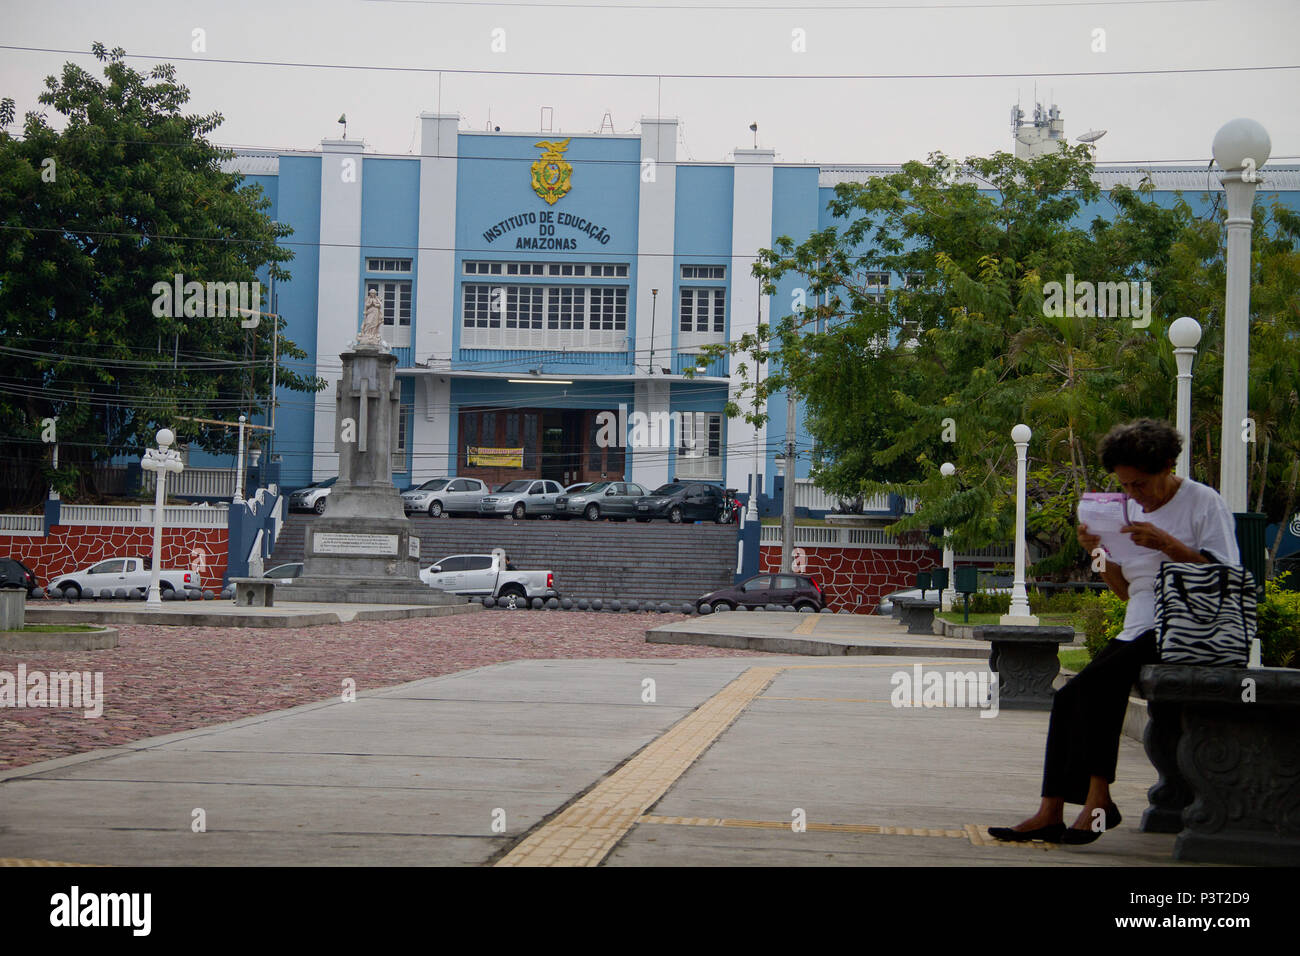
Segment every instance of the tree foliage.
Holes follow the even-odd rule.
[[[1140,417],[1175,418],[1176,367],[1166,331],[1173,318],[1190,313],[1204,328],[1195,377],[1193,451],[1195,477],[1217,485],[1224,283],[1223,213],[1199,218],[1181,196],[1158,203],[1148,180],[1141,188],[1099,189],[1087,147],[1067,147],[1027,162],[1004,153],[967,159],[957,182],[945,170],[951,163],[941,153],[862,183],[841,183],[829,207],[837,223],[799,242],[782,236],[754,267],[769,294],[791,277],[806,290],[808,307],[712,352],[738,352],[748,363],[772,362],[773,374],[747,393],[750,420],[762,421],[767,397],[789,384],[804,402],[808,428],[827,458],[815,475],[821,488],[845,498],[891,491],[920,499],[918,510],[892,527],[897,530],[950,528],[956,548],[979,548],[1008,541],[1014,522],[1015,454],[1009,431],[1021,421],[1031,426],[1028,533],[1043,555],[1036,572],[1067,574],[1084,566],[1071,526],[1078,495],[1113,484],[1099,464],[1096,442],[1114,424]],[[1257,206],[1252,285],[1251,408],[1260,436],[1252,478],[1257,495],[1274,520],[1287,510],[1284,472],[1300,453],[1297,417],[1297,215],[1289,209]],[[1127,315],[1053,309],[1051,284],[1068,278],[1077,282],[1150,284],[1149,323],[1134,302]],[[875,277],[884,272],[906,280],[884,292]],[[944,460],[957,466],[953,479],[939,475]]]
[[[293,231],[266,216],[271,201],[239,174],[221,171],[220,162],[234,156],[205,139],[223,120],[218,112],[203,116],[183,113],[189,94],[168,63],[141,74],[124,65],[124,51],[96,44],[92,51],[104,65],[104,82],[72,63],[47,80],[39,101],[65,118],[57,131],[42,113],[27,113],[19,136],[0,130],[0,435],[11,470],[3,493],[13,503],[34,503],[52,481],[63,493],[92,492],[92,466],[124,453],[138,456],[162,426],[217,453],[232,450],[233,430],[183,421],[181,416],[227,420],[264,410],[270,392],[272,340],[285,323],[262,314],[257,328],[242,327],[239,313],[223,317],[155,315],[156,282],[252,283],[260,269],[279,282],[290,278],[283,266],[294,254],[276,243]],[[277,384],[299,391],[317,391],[324,383],[280,365]],[[49,447],[41,443],[41,421],[56,417],[61,470],[51,473]],[[281,335],[277,346],[280,359],[304,358],[306,353]],[[3,101],[0,127],[14,122],[12,100]],[[264,283],[259,308],[269,312]]]

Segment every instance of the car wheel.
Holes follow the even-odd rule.
[[[313,509],[315,513],[319,515],[324,513],[326,506],[326,498],[322,496],[316,503]]]
[[[512,513],[513,517],[518,520],[523,520],[526,516],[526,506],[521,502],[514,506]]]
[[[523,591],[514,586],[503,590],[498,597],[498,601],[502,606],[512,610],[521,607],[527,608],[526,596]]]
[[[806,601],[797,603],[796,602],[795,609],[800,612],[815,613],[818,609],[813,603]]]
[[[590,504],[585,509],[584,514],[587,520],[592,521],[596,521],[600,519],[599,506],[595,504]]]
[[[440,518],[443,514],[443,507],[440,501],[434,501],[430,503],[428,510],[428,514],[430,518]]]
[[[724,600],[720,600],[713,603],[712,607],[715,613],[722,610],[726,610],[729,611],[733,609],[731,604]]]
[[[672,523],[682,523],[683,519],[682,508],[675,506],[670,509],[668,516],[668,520]]]

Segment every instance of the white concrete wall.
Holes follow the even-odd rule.
[[[453,306],[458,289],[455,268],[456,193],[458,158],[458,114],[421,113],[419,220],[413,354],[415,362],[442,367],[452,357],[453,335]],[[414,483],[453,471],[454,457],[450,444],[450,382],[434,375],[421,377],[416,393],[416,405],[412,430],[413,461],[411,478]]]
[[[633,428],[634,419],[629,415],[628,435],[624,437],[631,453],[631,470],[627,478],[651,490],[669,481],[668,457],[671,444],[679,440],[676,430],[669,423],[671,381],[667,379],[647,379],[635,383],[633,412],[642,413],[644,425],[640,430]],[[645,443],[632,442],[643,433]]]
[[[772,245],[772,206],[774,149],[735,149],[730,302],[730,339],[734,341],[758,329],[759,281],[751,275],[752,264],[757,261],[756,250]],[[757,428],[738,417],[726,420],[726,457],[724,473],[726,486],[745,491],[749,486],[749,477],[755,470],[755,446],[759,447],[757,467],[761,475],[766,456],[766,427]],[[758,369],[742,355],[731,357],[732,381],[729,397],[747,411],[752,407],[752,394],[740,396],[736,390],[740,380],[734,368],[745,361],[750,381],[767,374],[766,363]],[[762,305],[762,321],[770,322],[770,304],[764,295]]]
[[[351,345],[360,327],[360,238],[363,164],[361,141],[322,140],[319,278],[316,351],[318,373],[329,385],[315,396],[312,473],[313,479],[318,480],[337,475],[339,464],[335,448],[336,384],[341,374],[341,353]]]

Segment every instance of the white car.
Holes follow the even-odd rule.
[[[420,579],[429,586],[451,593],[470,595],[492,596],[512,608],[536,598],[546,599],[560,596],[554,585],[554,573],[548,570],[537,571],[519,570],[512,568],[499,551],[491,554],[467,554],[447,556],[419,572]]]
[[[443,476],[431,479],[402,493],[403,506],[406,513],[427,512],[430,517],[436,518],[446,514],[463,513],[472,514],[477,513],[480,501],[491,492],[488,485],[478,478],[460,478]]]
[[[97,563],[89,567],[54,577],[54,586],[66,592],[73,589],[79,598],[83,593],[97,594],[106,589],[112,593],[121,588],[129,591],[148,588],[151,583],[151,565],[141,557],[115,557]],[[160,574],[160,592],[200,587],[199,573],[184,569],[161,569]]]
[[[288,506],[290,511],[301,510],[313,511],[318,514],[322,514],[326,506],[326,499],[338,478],[334,477],[300,489],[289,496]]]

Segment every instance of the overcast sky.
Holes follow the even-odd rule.
[[[636,132],[641,115],[674,115],[682,119],[680,158],[721,161],[736,147],[753,146],[750,122],[758,122],[758,141],[785,162],[896,163],[939,149],[960,156],[1012,149],[1008,111],[1017,98],[1031,115],[1035,83],[1041,100],[1059,103],[1069,139],[1089,129],[1108,129],[1097,154],[1100,161],[1208,160],[1214,131],[1236,115],[1255,117],[1271,132],[1274,158],[1300,157],[1300,69],[1134,75],[1122,72],[1299,65],[1300,5],[1296,0],[1149,0],[1145,2],[977,2],[973,0],[817,0],[802,4],[765,0],[646,0],[505,3],[432,0],[166,0],[0,0],[0,95],[15,98],[19,116],[36,107],[43,80],[70,59],[103,76],[89,51],[92,41],[175,63],[194,112],[221,111],[226,121],[210,138],[224,145],[310,149],[342,133],[336,119],[346,112],[349,136],[377,152],[404,154],[418,150],[416,116],[422,110],[460,113],[463,129],[538,132],[542,107],[552,107],[554,132],[594,132],[608,111],[616,133]],[[618,74],[609,77],[509,75],[508,71]],[[131,66],[145,73],[158,60],[131,58]],[[310,66],[208,62],[204,59],[305,64]],[[27,52],[12,46],[83,52]],[[330,64],[390,69],[330,69]]]

